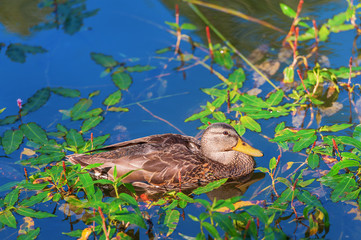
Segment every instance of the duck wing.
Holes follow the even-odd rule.
[[[162,135],[155,135],[115,144],[107,146],[96,151],[100,150],[103,152],[91,154],[75,154],[67,156],[68,160],[74,164],[79,164],[83,167],[93,163],[103,163],[102,166],[93,169],[96,176],[112,179],[115,165],[116,167],[118,176],[122,176],[132,170],[136,170],[124,179],[124,182],[146,182],[156,185],[173,185],[179,183],[179,179],[182,183],[188,183],[198,181],[195,175],[200,173],[202,169],[202,165],[207,164],[207,161],[202,154],[200,150],[200,144],[198,140],[192,137],[184,136],[176,134],[164,134]]]

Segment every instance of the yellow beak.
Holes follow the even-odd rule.
[[[232,148],[233,150],[241,152],[251,156],[258,157],[262,157],[263,155],[263,153],[259,150],[255,148],[252,147],[241,139],[239,138],[236,146]]]

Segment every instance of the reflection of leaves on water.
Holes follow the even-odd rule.
[[[26,59],[26,54],[32,53],[31,54],[43,53],[47,52],[47,50],[39,46],[34,46],[26,45],[18,43],[14,43],[16,44],[12,44],[8,45],[7,49],[5,54],[13,61],[15,62],[24,63]]]
[[[71,1],[67,1],[63,3],[59,3],[52,1],[45,0],[39,5],[41,8],[50,7],[56,8],[53,13],[54,17],[52,21],[45,23],[32,27],[32,31],[38,31],[45,30],[62,27],[65,33],[72,35],[81,30],[81,28],[83,25],[83,19],[96,15],[99,9],[92,10],[90,11],[86,11],[86,3],[85,5],[86,0]]]

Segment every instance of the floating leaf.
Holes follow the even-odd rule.
[[[121,100],[122,94],[120,90],[119,90],[115,92],[110,95],[104,100],[103,104],[107,106],[111,106],[117,104]]]
[[[5,205],[10,206],[14,206],[14,204],[18,201],[19,193],[20,189],[18,188],[15,189],[6,195],[6,196],[4,200]]]
[[[337,202],[343,199],[347,193],[349,193],[355,188],[356,184],[356,183],[355,179],[354,179],[348,175],[344,177],[343,177],[340,182],[338,182],[334,189],[334,190],[331,195],[331,199],[333,202]]]
[[[0,214],[0,222],[3,223],[3,224],[13,228],[16,228],[16,220],[14,216],[11,212],[11,211],[7,209],[3,211]]]
[[[281,88],[280,90],[278,90],[270,95],[270,96],[266,101],[266,103],[270,105],[271,106],[275,106],[281,103],[282,100],[284,96],[284,92]]]
[[[56,217],[56,215],[49,213],[46,212],[36,211],[30,208],[24,207],[20,207],[14,210],[19,214],[23,216],[39,218],[39,219],[51,217]]]
[[[222,179],[209,183],[205,186],[200,187],[192,191],[194,192],[191,193],[198,195],[208,192],[209,192],[213,190],[218,188],[225,183],[228,179],[224,178],[226,179]]]
[[[310,154],[307,160],[309,166],[313,169],[316,169],[314,168],[318,167],[319,163],[319,156],[316,154]]]
[[[343,130],[352,126],[354,125],[352,124],[335,124],[331,126],[323,126],[319,128],[320,133],[322,131],[328,131],[335,132]]]
[[[132,80],[129,74],[121,72],[120,73],[116,73],[112,74],[112,80],[117,87],[122,90],[127,90],[131,84],[132,82]]]
[[[111,107],[107,110],[109,111],[118,112],[127,112],[130,110],[128,108],[116,107]]]
[[[169,228],[167,235],[166,235],[167,237],[171,235],[176,228],[178,224],[180,215],[179,211],[172,209],[166,211],[166,215],[164,220],[164,224]]]
[[[258,123],[252,118],[248,116],[242,116],[241,118],[241,122],[243,126],[253,131],[260,132],[261,132],[261,127],[259,123]]]
[[[352,167],[359,167],[361,163],[355,160],[343,160],[341,161],[336,163],[331,169],[327,175],[330,176],[335,175],[342,169]]]
[[[0,110],[0,115],[5,109],[7,108],[3,108],[1,109]]]
[[[56,88],[51,88],[51,91],[56,94],[60,95],[64,97],[69,97],[71,98],[80,97],[80,91],[75,89],[64,88],[62,87],[58,87]]]
[[[66,141],[69,146],[73,146],[77,148],[82,147],[85,143],[81,134],[76,131],[75,129],[71,129],[67,134],[66,137]]]
[[[147,65],[143,66],[139,65],[134,65],[136,66],[126,67],[126,70],[129,72],[140,72],[149,71],[153,69],[155,69],[155,67]]]
[[[80,115],[88,110],[91,105],[92,105],[92,101],[91,99],[87,99],[83,98],[84,99],[80,99],[73,107],[70,112],[70,116],[74,119],[72,120],[76,120],[80,119],[79,116]]]
[[[21,127],[20,127],[26,137],[31,141],[42,145],[48,142],[48,139],[46,133],[40,126],[33,122],[30,123],[21,125]]]
[[[96,108],[89,111],[85,112],[84,112],[78,115],[77,116],[74,120],[77,120],[86,119],[100,115],[103,111],[101,108]]]
[[[100,93],[100,91],[98,90],[95,91],[90,93],[88,97],[90,99],[95,96],[98,96]]]
[[[38,90],[33,96],[29,98],[25,104],[23,106],[21,110],[21,116],[25,116],[26,115],[30,112],[33,112],[37,110],[47,103],[48,100],[50,96],[50,89],[48,88],[45,88]]]
[[[18,205],[25,207],[30,207],[36,204],[42,202],[44,198],[48,196],[49,192],[47,191],[43,191],[45,192],[40,192],[37,194],[33,196],[32,195],[29,199],[25,199]]]
[[[33,230],[29,230],[26,234],[21,235],[17,237],[17,240],[31,240],[36,239],[40,231],[40,227],[37,228]]]
[[[23,132],[20,130],[12,130],[8,129],[4,134],[4,135],[1,140],[2,140],[2,145],[6,154],[10,154],[19,148],[19,147],[23,140]]]
[[[91,58],[98,64],[103,66],[104,67],[108,68],[112,68],[119,64],[117,61],[116,62],[112,56],[111,56],[100,53],[96,53],[92,52],[93,53],[90,53]]]
[[[97,117],[93,117],[88,119],[84,121],[82,126],[81,129],[81,130],[83,133],[88,131],[98,125],[104,118],[101,116],[95,116]]]
[[[4,118],[5,119],[0,119],[0,126],[6,125],[14,123],[20,119],[18,115],[11,115]]]
[[[305,138],[301,138],[296,142],[295,143],[293,149],[294,152],[296,152],[300,151],[305,148],[306,148],[312,144],[317,140],[317,136],[315,135],[313,135],[313,136]]]

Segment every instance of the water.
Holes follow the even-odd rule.
[[[146,100],[142,105],[153,114],[170,122],[188,135],[196,135],[199,131],[195,128],[200,125],[198,121],[185,123],[184,119],[199,111],[201,106],[212,100],[199,89],[211,87],[219,83],[218,79],[206,69],[199,67],[193,67],[186,71],[186,79],[183,79],[183,74],[174,70],[181,63],[157,58],[155,51],[175,44],[176,38],[167,32],[165,21],[174,22],[174,2],[149,0],[135,1],[86,1],[87,10],[100,9],[96,15],[85,19],[80,31],[72,35],[64,33],[63,29],[54,29],[32,33],[29,28],[32,24],[42,22],[47,18],[48,9],[39,12],[35,11],[38,1],[8,1],[0,3],[0,16],[0,40],[7,45],[11,43],[20,43],[44,47],[49,52],[41,54],[28,54],[24,64],[11,61],[5,54],[5,47],[0,52],[1,71],[0,108],[7,107],[0,117],[17,114],[18,108],[15,101],[19,98],[25,100],[39,89],[45,87],[63,87],[80,89],[82,98],[99,89],[101,94],[94,99],[94,108],[100,106],[103,99],[116,90],[109,77],[100,78],[102,68],[91,60],[90,53],[95,52],[111,55],[118,60],[144,65],[148,64],[157,68],[148,72],[132,74],[133,83],[128,91],[124,93],[120,106],[129,106],[130,113],[109,113],[104,121],[94,130],[94,134],[110,133],[111,137],[107,144],[149,135],[169,132],[178,133],[176,129],[151,115],[135,103]],[[244,21],[232,16],[206,9],[205,13],[234,45],[244,54],[248,54],[264,43],[272,49],[284,35]],[[40,110],[25,117],[24,122],[34,121],[47,130],[55,130],[55,126],[58,122],[75,127],[80,125],[64,118],[58,111],[71,108],[75,100],[52,96],[48,103]],[[233,1],[230,7],[272,23],[287,31],[291,21],[280,13],[278,2],[270,1],[254,5],[253,1]],[[329,211],[331,224],[335,224],[341,218],[348,223],[337,227],[332,226],[326,237],[334,239],[345,238],[356,239],[359,234],[358,221],[354,221],[348,224],[352,214],[344,214],[352,209],[349,204],[335,204],[328,201],[326,206]],[[347,65],[351,53],[353,33],[349,32],[331,36],[328,45],[319,52],[326,54],[333,67]],[[328,17],[321,13],[333,14],[346,8],[345,1],[311,1],[304,4],[303,14],[316,17],[319,24]],[[20,150],[10,155],[11,159],[0,157],[0,185],[15,180],[23,179],[23,167],[13,162],[19,160]],[[69,222],[62,220],[63,215],[58,212],[59,217],[51,219],[52,223],[48,224],[48,219],[36,221],[36,225],[42,228],[38,239],[47,239],[49,235],[63,239],[68,238],[61,232],[69,232],[71,228]],[[268,159],[278,155],[278,147],[254,132],[247,132],[245,136],[251,144],[262,147],[265,156],[257,161],[258,166],[268,167]],[[203,23],[198,20],[185,3],[180,3],[181,22],[191,22],[199,28],[192,36],[196,40],[206,42]],[[179,232],[194,237],[199,231],[189,219],[184,222],[181,220],[173,236],[176,240]],[[244,196],[248,200],[257,189],[263,189],[270,184],[270,178],[266,177],[249,187]],[[262,134],[273,137],[273,127],[287,118],[281,118],[274,121],[260,121],[264,130]],[[286,152],[281,161],[303,161],[303,157],[297,154]],[[324,121],[332,123],[344,122],[348,119],[347,110],[342,114]],[[7,228],[0,234],[14,240],[17,235],[16,230]],[[253,87],[250,69],[246,86],[247,91]],[[188,44],[182,41],[181,46],[185,51],[190,51]],[[56,208],[56,204],[48,204],[43,210]],[[266,93],[272,89],[266,84],[261,87]],[[297,1],[290,1],[289,5],[296,9]],[[195,215],[199,209],[192,207],[189,211]],[[15,19],[7,20],[10,12]],[[5,131],[8,127],[0,127],[0,131]],[[83,227],[81,222],[76,228]],[[214,43],[219,39],[213,37]],[[262,196],[254,198],[261,200]],[[296,234],[297,239],[302,236]]]

